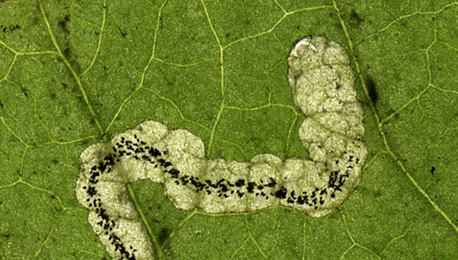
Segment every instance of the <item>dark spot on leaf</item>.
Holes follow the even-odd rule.
[[[51,99],[55,99],[56,98],[56,94],[53,92],[51,92],[50,95]]]
[[[34,14],[31,20],[31,25],[37,25],[42,21],[42,17],[35,14],[35,16]]]
[[[55,198],[56,200],[56,196],[52,194],[50,194],[49,197],[54,200]]]
[[[21,90],[23,94],[26,98],[28,98],[27,89],[21,86]]]
[[[119,32],[120,32],[122,37],[125,38],[126,38],[126,37],[128,34],[128,32],[123,30],[119,27],[118,28]]]
[[[430,171],[433,176],[434,174],[436,169],[435,166],[432,166]]]
[[[51,163],[56,164],[59,162],[58,159],[53,159],[52,158]]]
[[[15,25],[10,25],[9,28],[11,32],[15,31],[16,30],[21,29],[21,26],[17,24]]]
[[[350,23],[355,26],[359,26],[359,25],[363,20],[355,10],[356,9],[352,9],[350,15]]]
[[[163,78],[167,83],[169,86],[173,86],[173,82],[170,81],[167,76],[162,69],[159,69],[159,70],[163,76]]]
[[[375,81],[373,80],[371,76],[367,76],[366,83],[370,100],[372,101],[375,106],[378,100],[378,93],[377,93]]]
[[[88,146],[89,145],[91,141],[88,139],[83,140],[81,143],[83,146]]]
[[[168,229],[162,228],[159,232],[158,237],[158,241],[161,246],[165,241],[166,241],[169,236],[170,232]]]
[[[61,84],[64,89],[68,88],[68,84],[64,82],[61,83]]]
[[[16,30],[21,29],[21,26],[18,24],[15,24],[11,25],[0,25],[0,30],[4,33],[10,33],[15,31]]]
[[[3,109],[4,107],[3,103],[0,101],[0,108]]]
[[[70,42],[67,40],[64,46],[66,47],[64,48],[63,49],[63,54],[64,58],[68,60],[76,72],[77,72],[81,71],[81,67],[77,61],[78,61],[78,56],[74,54],[74,52],[72,49]]]
[[[84,104],[85,104],[84,98],[80,95],[77,97],[79,103]]]
[[[66,15],[65,17],[58,22],[58,26],[61,28],[64,33],[69,34],[70,32],[68,28],[68,23],[70,20],[70,15]]]
[[[68,48],[64,48],[63,53],[63,54],[66,59],[70,59],[71,55],[71,51],[70,48],[66,47]]]

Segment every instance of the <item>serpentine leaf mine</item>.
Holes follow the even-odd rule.
[[[343,202],[359,183],[367,153],[366,148],[362,140],[364,134],[362,106],[357,99],[354,87],[354,77],[348,56],[341,45],[322,36],[309,36],[298,42],[292,50],[288,59],[289,68],[288,81],[292,88],[295,103],[306,116],[299,130],[299,136],[311,159],[291,158],[283,161],[275,155],[265,154],[257,155],[248,162],[241,162],[223,159],[208,160],[205,156],[205,148],[202,139],[183,129],[171,130],[159,122],[147,121],[130,130],[117,135],[108,143],[101,143],[90,146],[80,156],[81,165],[80,174],[76,184],[76,196],[80,204],[89,210],[88,221],[112,258],[117,259],[154,259],[154,254],[151,240],[142,221],[127,193],[126,183],[147,179],[163,184],[166,196],[172,201],[176,208],[190,210],[197,207],[208,213],[243,212],[253,211],[279,205],[293,208],[314,217],[320,217],[330,213]]]

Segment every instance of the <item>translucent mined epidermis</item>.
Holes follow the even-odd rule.
[[[224,159],[208,160],[205,156],[205,147],[201,138],[184,129],[170,130],[159,122],[147,121],[132,129],[117,135],[109,143],[90,146],[81,155],[81,173],[76,185],[76,195],[80,203],[89,210],[89,222],[112,258],[131,259],[153,259],[154,253],[150,239],[142,222],[127,194],[126,183],[145,179],[164,184],[165,195],[180,209],[187,210],[199,208],[209,213],[246,212],[280,205],[294,208],[315,217],[324,216],[340,205],[359,184],[367,152],[362,139],[364,134],[362,106],[356,98],[353,74],[348,56],[341,45],[322,36],[309,36],[298,42],[291,52],[288,59],[289,69],[288,80],[292,88],[295,105],[299,107],[306,117],[299,130],[299,136],[311,160],[291,158],[284,161],[274,155],[265,154],[257,155],[248,162],[240,162]]]

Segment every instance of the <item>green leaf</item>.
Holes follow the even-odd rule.
[[[357,79],[358,98],[364,103],[366,132],[365,139],[369,153],[362,182],[337,212],[323,218],[313,219],[301,212],[279,207],[250,213],[209,215],[200,211],[180,211],[164,196],[162,186],[146,181],[131,183],[133,192],[153,233],[157,259],[454,259],[458,245],[458,159],[458,93],[456,76],[458,55],[457,1],[262,1],[256,2],[234,1],[24,1],[4,0],[0,5],[0,259],[101,259],[110,258],[87,222],[87,211],[77,203],[74,193],[75,182],[79,173],[79,155],[89,145],[110,140],[112,136],[147,120],[159,121],[171,128],[184,128],[201,137],[206,145],[208,157],[246,161],[259,153],[271,153],[283,158],[307,156],[296,133],[304,117],[294,105],[287,79],[287,55],[296,41],[307,35],[325,35],[347,47]]]

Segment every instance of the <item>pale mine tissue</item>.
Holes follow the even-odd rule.
[[[145,179],[164,184],[165,195],[180,209],[187,210],[199,208],[208,213],[246,212],[281,205],[305,212],[312,217],[320,217],[330,213],[344,201],[359,183],[367,154],[366,147],[362,141],[364,133],[362,106],[356,98],[353,75],[349,58],[342,46],[322,36],[309,36],[298,42],[288,57],[289,70],[288,79],[293,91],[294,103],[306,116],[299,130],[299,137],[312,160],[292,158],[283,161],[275,155],[263,154],[255,156],[248,163],[222,159],[210,160],[205,157],[205,147],[201,138],[183,129],[171,130],[159,122],[147,121],[130,130],[115,136],[109,143],[92,145],[80,155],[81,171],[76,184],[76,196],[80,204],[89,210],[88,221],[106,248],[109,255],[115,259],[154,259],[154,253],[151,240],[142,221],[127,193],[126,183]]]

